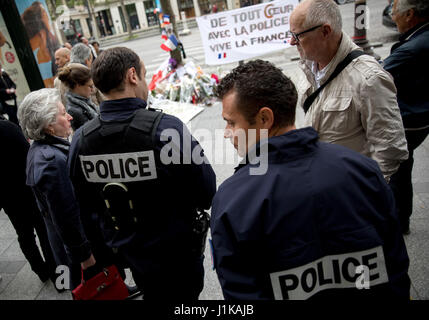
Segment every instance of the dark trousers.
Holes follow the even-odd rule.
[[[84,227],[84,231],[87,238],[91,245],[91,250],[93,254],[96,261],[96,266],[89,272],[84,275],[91,275],[91,277],[102,271],[102,268],[110,266],[113,264],[116,266],[123,280],[127,277],[124,269],[127,267],[120,258],[111,248],[106,245],[103,234],[100,228],[99,223],[96,216],[90,217],[85,216],[81,216],[82,222]]]
[[[178,46],[182,53],[183,57],[183,59],[186,59],[186,54],[182,43],[180,42],[179,41]]]
[[[132,246],[125,246],[118,251],[123,259],[130,268],[135,282],[139,289],[143,291],[144,300],[170,300],[193,301],[198,300],[199,295],[203,289],[204,283],[204,269],[203,264],[204,256],[198,257],[193,257],[175,256],[174,252],[163,252],[164,257],[160,260],[156,259],[150,259],[138,245]]]
[[[32,197],[31,190],[26,198],[23,190],[21,201],[7,201],[2,204],[5,212],[8,216],[17,234],[20,247],[25,257],[28,261],[33,271],[45,282],[55,271],[56,265],[48,238],[47,231],[41,214],[38,209],[36,204]],[[40,244],[43,254],[43,258],[36,242],[34,231],[35,230],[39,239]]]
[[[403,231],[406,231],[409,227],[409,220],[413,210],[413,195],[412,176],[412,172],[414,161],[414,151],[425,139],[429,133],[429,128],[423,130],[409,131],[405,131],[409,154],[409,158],[400,164],[398,171],[390,178],[390,185],[395,196],[396,206],[398,215]]]

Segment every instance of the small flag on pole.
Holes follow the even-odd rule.
[[[170,16],[165,14],[163,16],[163,20],[164,24],[170,24]]]
[[[175,36],[175,35],[172,34],[165,43],[161,44],[161,48],[166,51],[172,51],[176,49],[178,45],[178,42]]]

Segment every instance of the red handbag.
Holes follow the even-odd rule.
[[[84,281],[82,276],[82,283],[72,291],[73,300],[125,300],[130,294],[115,265],[111,265],[87,281]]]

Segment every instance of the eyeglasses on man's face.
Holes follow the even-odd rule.
[[[324,24],[320,24],[320,25],[315,26],[301,32],[297,33],[295,33],[291,31],[290,32],[292,35],[296,43],[299,43],[299,36],[301,36],[301,35],[312,31],[322,26]]]

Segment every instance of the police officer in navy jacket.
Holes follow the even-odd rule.
[[[95,85],[107,98],[100,106],[100,117],[91,121],[76,131],[71,146],[69,162],[70,173],[82,213],[93,218],[94,222],[100,224],[107,244],[121,256],[129,266],[138,287],[143,290],[144,299],[197,299],[203,287],[204,274],[202,248],[203,239],[192,231],[200,211],[209,208],[216,188],[214,171],[207,161],[197,162],[189,154],[197,154],[204,160],[203,150],[179,119],[147,108],[146,102],[148,91],[145,79],[146,71],[143,63],[133,51],[126,48],[118,47],[103,51],[92,65],[92,78]]]
[[[395,212],[393,196],[376,162],[349,149],[336,145],[319,142],[317,132],[309,127],[297,130],[294,125],[297,94],[293,83],[278,69],[268,62],[256,60],[237,67],[220,82],[218,93],[223,103],[223,117],[226,121],[225,137],[229,138],[244,159],[236,169],[235,174],[224,182],[213,199],[211,228],[215,265],[225,299],[252,299],[365,298],[392,298],[409,299],[410,287],[408,272],[409,260]]]

